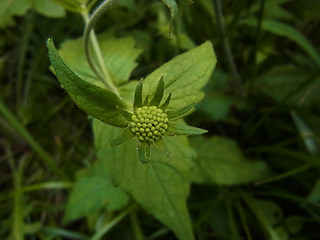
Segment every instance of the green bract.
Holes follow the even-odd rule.
[[[151,159],[150,147],[153,146],[164,152],[168,158],[172,155],[162,136],[189,135],[198,135],[206,133],[207,131],[202,129],[182,124],[176,124],[175,121],[189,114],[193,108],[193,104],[187,106],[181,109],[175,110],[167,110],[169,106],[172,94],[170,93],[164,103],[160,105],[164,92],[164,86],[163,77],[161,77],[158,83],[156,90],[151,99],[148,94],[143,100],[142,96],[143,80],[140,80],[136,88],[132,113],[118,106],[116,107],[120,113],[128,122],[127,126],[124,131],[110,142],[109,146],[115,146],[127,142],[136,136],[137,142],[137,149],[139,158],[141,162],[146,163]]]

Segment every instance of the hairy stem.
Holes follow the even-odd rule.
[[[105,84],[108,89],[112,91],[119,96],[119,92],[117,88],[114,84],[109,73],[107,68],[106,68],[105,64],[98,41],[93,29],[95,25],[102,15],[112,3],[112,0],[106,0],[97,8],[90,18],[87,11],[82,13],[83,18],[86,24],[86,27],[84,33],[84,48],[86,57],[90,67],[100,80]],[[96,67],[91,55],[89,43],[89,40],[91,40],[93,50],[97,59],[100,70]]]

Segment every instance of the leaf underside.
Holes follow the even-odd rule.
[[[49,55],[50,60],[59,81],[63,87],[68,93],[72,99],[78,106],[82,110],[96,118],[104,122],[114,126],[123,127],[127,125],[127,121],[123,118],[117,110],[115,106],[119,106],[125,108],[125,104],[112,92],[89,83],[83,80],[74,73],[64,62],[60,57],[58,52],[56,49],[52,40],[48,38],[47,44]]]

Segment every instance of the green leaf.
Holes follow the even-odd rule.
[[[111,140],[111,141],[108,146],[109,147],[114,147],[114,146],[122,144],[129,141],[133,138],[134,138],[134,136],[129,128],[128,128],[124,130],[118,135],[118,136]]]
[[[102,53],[105,65],[109,72],[112,79],[116,86],[119,86],[127,82],[132,71],[138,64],[134,61],[139,55],[142,51],[140,49],[134,48],[135,43],[132,37],[116,38],[107,34],[102,34],[97,36],[99,43],[100,48]],[[103,87],[105,86],[98,80],[96,76],[92,71],[88,64],[84,53],[83,46],[83,38],[79,38],[75,40],[69,40],[63,43],[60,48],[59,52],[62,58],[66,63],[78,76],[87,81]]]
[[[159,81],[155,92],[152,99],[150,101],[149,106],[156,106],[158,107],[162,99],[164,92],[164,86],[163,77],[161,77]]]
[[[142,107],[142,93],[143,83],[143,79],[141,79],[138,83],[135,90],[134,99],[134,105],[133,103],[134,108],[137,108]],[[148,97],[147,95],[146,99]]]
[[[172,120],[176,120],[177,119],[182,118],[187,115],[190,114],[191,110],[194,108],[194,104],[189,104],[191,105],[188,105],[183,108],[176,110],[172,110],[166,111],[166,112],[168,119]]]
[[[162,153],[155,150],[152,151],[152,162],[147,164],[142,164],[139,160],[136,153],[136,143],[132,142],[111,148],[105,148],[106,143],[119,133],[119,129],[107,125],[97,120],[93,120],[93,128],[95,139],[95,145],[100,162],[98,163],[100,168],[108,175],[110,175],[115,184],[125,190],[146,210],[165,225],[174,231],[177,237],[182,240],[190,240],[194,239],[188,211],[186,203],[186,199],[189,193],[190,182],[194,166],[192,160],[195,156],[194,152],[190,147],[186,137],[168,137],[167,142],[172,149],[173,157],[173,164],[167,163],[168,159]]]
[[[313,188],[311,192],[307,198],[307,201],[316,205],[320,208],[320,179],[318,179],[313,187]]]
[[[203,134],[207,132],[208,131],[200,128],[190,126],[183,124],[179,124],[169,123],[167,131],[168,135],[189,135],[187,136],[195,135],[199,135]]]
[[[128,197],[122,189],[114,187],[109,179],[105,177],[99,176],[92,176],[90,177],[83,177],[78,180],[72,190],[67,202],[66,209],[66,214],[64,218],[64,222],[68,222],[76,219],[90,215],[101,209],[106,205],[109,210],[117,210],[122,208],[126,205],[128,201]]]
[[[145,163],[144,164],[149,162],[150,158],[150,144],[148,147],[148,144],[144,142],[140,142],[138,147],[137,148],[138,157],[141,163]]]
[[[65,17],[66,13],[63,7],[60,6],[52,0],[33,0],[34,9],[41,14],[45,16],[50,17],[60,18]]]
[[[82,110],[96,118],[104,122],[114,126],[123,127],[127,126],[127,122],[116,109],[116,105],[125,108],[124,103],[113,93],[109,91],[102,88],[98,87],[83,80],[74,73],[63,61],[60,57],[54,45],[53,41],[50,39],[47,41],[47,45],[49,53],[49,57],[53,66],[58,79],[64,88],[68,93],[73,100]]]
[[[212,46],[210,42],[205,42],[204,44],[178,56],[163,65],[149,75],[147,77],[144,81],[144,85],[143,92],[144,96],[153,94],[162,75],[165,86],[164,98],[167,98],[170,93],[172,93],[170,104],[168,109],[179,109],[191,104],[194,104],[198,102],[203,98],[204,94],[201,90],[208,81],[216,63],[216,58]]]
[[[171,98],[172,94],[173,93],[170,93],[167,98],[166,100],[159,108],[163,110],[163,111],[167,109],[170,103]]]
[[[206,182],[224,185],[231,185],[244,184],[263,179],[270,175],[269,169],[265,163],[261,161],[250,161],[245,158],[236,143],[229,139],[222,137],[213,137],[205,141],[204,137],[199,137],[195,138],[192,138],[192,142],[198,153],[198,159],[199,175],[196,177],[196,181],[202,183]]]
[[[82,12],[83,10],[80,5],[75,2],[72,0],[52,0],[55,2],[66,9],[73,12]]]
[[[120,107],[116,106],[118,107],[116,107],[119,112],[126,120],[130,122],[131,120],[132,122],[132,116],[133,114],[125,110]]]
[[[171,159],[172,158],[172,154],[168,146],[164,140],[162,136],[160,139],[154,142],[155,147],[165,154],[167,158]]]
[[[294,28],[289,25],[276,21],[272,20],[264,19],[261,26],[262,29],[283,37],[286,37],[291,40],[295,42],[303,48],[315,62],[316,63],[319,68],[320,66],[320,56],[316,48],[314,48],[310,42],[298,31]],[[246,25],[256,27],[257,25],[257,20],[255,19],[245,19],[240,22]]]
[[[176,15],[176,14],[178,10],[178,8],[177,4],[175,0],[162,0],[163,3],[169,8],[170,12],[171,19],[172,18]]]
[[[15,16],[20,16],[25,14],[27,10],[31,8],[32,5],[30,1],[22,0],[1,0],[0,3],[0,28],[4,28],[7,25],[13,25],[14,21],[13,23],[12,17]]]

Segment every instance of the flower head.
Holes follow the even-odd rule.
[[[134,100],[133,109],[131,112],[119,107],[116,107],[120,113],[128,122],[128,124],[124,131],[110,142],[109,146],[113,146],[121,144],[130,140],[136,136],[137,142],[137,149],[139,158],[141,162],[146,163],[151,160],[150,147],[153,146],[163,151],[168,158],[172,155],[162,136],[189,135],[198,135],[206,133],[207,131],[202,129],[182,124],[176,124],[175,121],[186,116],[186,115],[190,114],[194,106],[193,104],[187,106],[181,109],[175,110],[168,110],[172,94],[170,93],[164,103],[160,105],[164,92],[164,82],[162,77],[161,77],[157,86],[156,90],[151,99],[149,95],[143,99],[142,96],[143,80],[140,80],[136,88]]]

